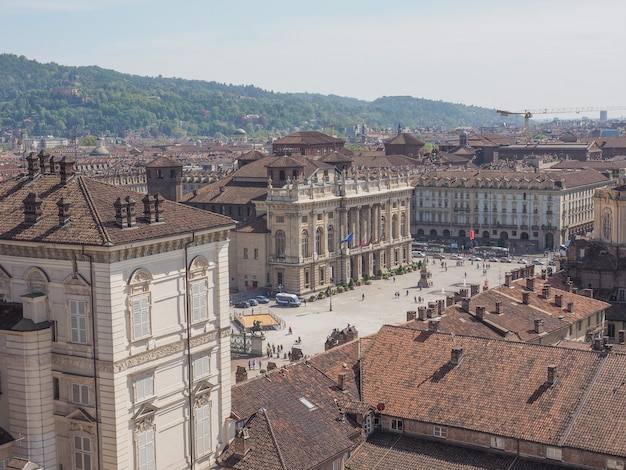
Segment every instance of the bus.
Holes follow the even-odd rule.
[[[276,304],[280,306],[298,307],[302,304],[298,296],[294,294],[284,293],[276,293],[275,298]]]

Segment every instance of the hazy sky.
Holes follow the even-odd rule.
[[[16,54],[44,63],[53,62],[63,65],[96,65],[121,72],[147,76],[177,77],[255,86],[278,92],[309,92],[353,97],[370,101],[382,96],[409,95],[415,97],[515,111],[534,109],[622,107],[608,116],[626,115],[626,28],[623,24],[626,11],[625,0],[471,0],[333,0],[302,1],[296,0],[0,0],[0,52]]]

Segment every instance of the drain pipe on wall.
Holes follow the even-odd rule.
[[[187,356],[188,378],[188,394],[189,416],[189,445],[191,470],[195,469],[195,449],[194,445],[195,439],[195,435],[193,413],[193,363],[191,355],[191,312],[189,298],[189,280],[188,249],[195,241],[195,232],[192,232],[192,238],[189,242],[185,243],[184,250],[184,267],[185,279],[184,300],[187,336],[186,343]]]

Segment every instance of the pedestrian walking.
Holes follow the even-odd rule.
[[[252,364],[252,368],[255,369],[256,369],[256,361],[257,360],[253,359]]]
[[[363,292],[362,295],[362,301],[364,301],[365,296]]]
[[[249,359],[248,364],[248,370],[251,370],[251,362]]]
[[[417,298],[418,297],[414,296],[414,302],[417,303]]]
[[[406,292],[405,296],[408,296],[409,295],[409,291],[407,289]]]
[[[291,336],[292,332],[292,328],[290,325],[289,329],[289,333]]]

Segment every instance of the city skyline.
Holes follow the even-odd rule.
[[[582,0],[516,3],[481,0],[469,3],[454,0],[439,2],[397,0],[383,4],[369,0],[357,2],[317,2],[314,7],[279,0],[268,4],[242,0],[235,6],[231,3],[130,0],[80,2],[76,0],[1,0],[0,7],[3,29],[3,52],[20,55],[39,62],[73,66],[93,65],[135,75],[174,77],[257,87],[277,92],[303,92],[338,95],[371,101],[383,96],[408,96],[513,111],[543,108],[614,108],[626,105],[620,83],[623,67],[619,52],[626,34],[617,21],[624,7],[616,0],[603,0],[591,4]],[[625,116],[626,110],[609,111],[609,117]]]

